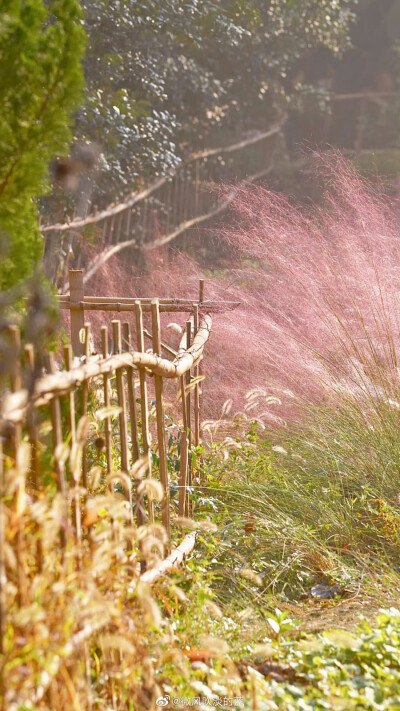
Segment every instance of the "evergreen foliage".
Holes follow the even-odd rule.
[[[80,7],[77,0],[1,0],[0,11],[0,225],[4,253],[0,265],[0,289],[6,289],[28,276],[41,256],[41,237],[38,227],[37,210],[34,200],[46,192],[48,185],[48,167],[51,157],[65,152],[71,139],[70,116],[77,107],[82,95],[83,78],[81,59],[85,40]]]
[[[106,202],[132,188],[133,184],[172,167],[190,150],[234,137],[249,129],[264,127],[274,120],[295,90],[287,78],[300,58],[321,44],[337,53],[346,46],[356,0],[308,0],[278,0],[187,0],[183,2],[175,0],[121,0],[117,2],[83,0],[88,38],[88,50],[84,65],[89,97],[78,118],[78,137],[99,142],[104,150],[105,164],[97,188],[96,199]]]

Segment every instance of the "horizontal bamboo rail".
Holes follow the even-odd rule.
[[[160,577],[183,562],[184,558],[188,556],[192,552],[196,542],[197,536],[197,531],[193,531],[187,534],[181,544],[175,548],[168,557],[158,563],[152,568],[141,575],[141,582],[149,584],[153,583]]]
[[[131,303],[117,301],[109,303],[103,301],[97,302],[93,302],[83,301],[79,302],[59,301],[60,310],[91,311],[118,312],[134,312],[136,308],[135,301],[141,303],[143,312],[147,312],[151,313],[152,307],[151,302],[144,303],[137,299]],[[159,311],[166,313],[192,313],[194,304],[196,304],[204,311],[211,313],[217,313],[232,310],[238,306],[238,302],[228,301],[208,301],[204,303],[189,301],[178,304],[160,304]]]
[[[117,354],[104,358],[97,356],[89,358],[86,363],[74,367],[69,371],[60,371],[56,373],[45,375],[35,381],[33,393],[23,388],[14,393],[8,393],[3,399],[1,414],[2,418],[16,423],[21,421],[25,418],[27,405],[32,403],[37,407],[45,405],[61,395],[65,395],[89,380],[104,375],[109,375],[120,368],[135,367],[146,368],[151,374],[160,376],[170,379],[181,377],[195,365],[202,356],[205,344],[210,336],[212,321],[210,315],[205,315],[200,323],[198,331],[190,348],[180,352],[173,362],[155,354],[135,352]]]

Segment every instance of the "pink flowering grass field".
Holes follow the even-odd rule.
[[[213,335],[208,350],[209,376],[204,385],[204,417],[216,417],[226,399],[233,398],[233,411],[248,411],[267,427],[283,426],[303,418],[310,408],[344,399],[361,402],[371,407],[384,394],[388,405],[396,411],[398,398],[398,365],[400,270],[398,209],[374,187],[360,177],[350,162],[337,155],[329,158],[319,157],[316,178],[325,188],[324,204],[306,208],[287,197],[257,186],[239,190],[231,209],[227,228],[214,237],[229,256],[230,267],[213,273],[211,268],[207,273],[206,298],[239,300],[242,304],[235,311],[215,317]],[[126,270],[123,260],[109,261],[87,286],[87,292],[111,295],[197,296],[199,276],[204,276],[198,265],[183,254],[172,251],[168,253],[150,253],[144,270]],[[170,329],[167,336],[172,342],[179,337]]]
[[[204,436],[206,444],[219,441],[224,461],[216,478],[224,490],[224,500],[228,511],[253,511],[255,532],[244,538],[241,553],[251,556],[255,545],[252,536],[258,536],[255,550],[286,557],[293,590],[300,582],[293,582],[299,568],[315,581],[326,577],[328,571],[350,566],[352,579],[358,579],[357,570],[372,572],[371,559],[379,560],[389,581],[398,564],[400,469],[399,432],[400,391],[398,366],[400,277],[398,207],[373,186],[361,178],[351,163],[338,156],[318,159],[317,179],[324,187],[324,203],[308,207],[259,186],[239,190],[225,230],[217,233],[214,240],[229,258],[230,267],[207,272],[206,298],[240,300],[240,308],[216,317],[208,353],[202,417],[207,421]],[[110,293],[196,297],[201,268],[184,254],[172,252],[151,255],[144,276],[138,272],[128,275],[120,261],[105,267]],[[89,290],[100,290],[105,274],[99,274]],[[247,433],[257,431],[256,443]],[[168,329],[170,340],[179,337]],[[275,531],[283,532],[277,543]]]

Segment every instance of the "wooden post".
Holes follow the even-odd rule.
[[[191,382],[190,368],[185,375],[185,385],[186,407],[187,433],[188,463],[187,484],[190,488],[192,484],[192,440],[191,417],[191,392],[189,387]],[[186,323],[186,348],[189,349],[191,344],[192,324],[189,319]],[[188,515],[191,515],[191,506],[188,499]]]
[[[40,466],[39,447],[37,421],[37,414],[35,406],[30,406],[27,412],[27,421],[29,441],[31,453],[31,470],[33,490],[36,501],[39,493],[39,470]],[[33,344],[27,344],[25,347],[26,362],[33,382],[35,375],[35,358]],[[35,529],[38,534],[36,549],[36,562],[39,573],[43,571],[43,552],[42,539],[40,533],[40,527],[35,524]]]
[[[121,409],[119,416],[119,420],[121,455],[121,470],[129,476],[129,455],[127,429],[126,401],[122,368],[117,368],[116,372],[117,388],[118,404]],[[119,320],[112,320],[114,348],[116,354],[122,353],[121,330],[121,324]],[[131,481],[126,493],[129,504],[130,512],[129,520],[133,525],[133,514],[132,491]]]
[[[202,277],[199,281],[199,301],[200,303],[204,301],[204,289],[205,281]]]
[[[139,447],[138,430],[136,406],[136,391],[134,379],[135,372],[133,367],[126,367],[127,378],[129,410],[130,414],[131,434],[132,458],[135,463],[140,457]],[[136,497],[136,514],[138,526],[143,525],[144,521],[143,496],[138,493],[139,481],[135,481]],[[126,321],[123,325],[123,350],[128,352],[130,343],[130,326]]]
[[[194,368],[195,387],[194,394],[194,443],[195,447],[199,447],[200,435],[200,384],[198,379],[200,374],[199,369],[199,363]],[[193,309],[194,307],[194,336],[197,334],[199,322],[199,312],[198,305],[194,304]]]
[[[106,453],[106,459],[107,475],[110,475],[112,471],[112,460],[111,437],[111,419],[108,415],[104,420],[105,431]],[[103,376],[104,404],[105,408],[109,408],[110,404],[109,379],[109,374],[105,373]],[[108,356],[108,331],[107,326],[102,326],[101,330],[102,346],[102,355],[105,360]]]
[[[140,395],[141,405],[141,424],[142,432],[143,454],[148,457],[149,467],[148,476],[151,477],[151,462],[150,443],[149,420],[146,377],[144,368],[139,368]],[[136,301],[135,306],[137,341],[137,346],[138,352],[144,353],[144,341],[143,318],[142,309],[140,301]],[[152,496],[149,492],[148,497],[148,519],[150,524],[154,523],[154,508]]]
[[[199,387],[195,405],[196,417],[196,437],[197,443],[198,445],[200,440],[201,418],[201,396],[200,387]],[[205,284],[205,280],[200,278],[199,283],[199,300],[200,304],[204,302]],[[202,375],[202,364],[201,359],[196,368],[197,373],[198,377]]]
[[[87,447],[86,442],[84,442],[82,452],[82,483],[88,494],[88,477]],[[90,354],[90,323],[85,323],[83,331],[84,333],[83,354],[84,354],[87,362]],[[87,417],[89,384],[87,380],[85,380],[82,385],[82,417]],[[87,494],[85,494],[85,502],[86,500]]]
[[[85,324],[85,317],[83,309],[75,309],[71,308],[70,313],[71,343],[74,356],[78,357],[84,355],[84,344],[81,340],[81,332]],[[84,301],[84,293],[83,270],[69,270],[70,298],[71,305],[80,303]]]
[[[60,536],[62,548],[65,548],[66,544],[67,516],[67,495],[64,463],[57,453],[57,448],[62,445],[63,441],[62,436],[61,410],[59,397],[53,397],[50,405],[52,426],[54,463],[57,480],[57,487],[63,498],[64,504],[64,515],[65,519],[62,523],[60,530]],[[47,354],[47,367],[50,374],[56,374],[56,369],[53,352]]]
[[[166,444],[165,437],[165,423],[163,393],[163,380],[162,376],[154,375],[155,385],[156,411],[160,477],[164,490],[164,496],[162,502],[162,520],[169,542],[170,540],[170,510],[169,483]],[[153,350],[154,354],[161,356],[161,339],[160,328],[159,301],[155,298],[152,302],[152,318]]]
[[[131,432],[131,441],[133,462],[136,462],[140,458],[138,434],[137,416],[136,409],[136,390],[134,378],[135,372],[133,367],[127,367],[126,370],[127,374],[128,396],[130,414]],[[123,351],[129,351],[130,337],[130,328],[129,323],[123,323]]]
[[[23,605],[26,599],[26,587],[25,562],[23,554],[23,526],[22,519],[18,511],[18,502],[20,498],[20,492],[23,493],[25,486],[25,479],[24,482],[19,484],[13,498],[13,502],[15,509],[17,529],[15,537],[15,543],[17,563],[17,570],[18,604]],[[20,390],[22,386],[21,369],[21,339],[19,326],[11,325],[8,329],[12,354],[12,360],[10,370],[10,387],[12,392],[16,392]],[[15,423],[14,430],[11,438],[15,465],[18,466],[18,455],[20,450],[22,438],[22,427],[21,423]]]
[[[74,490],[73,499],[73,516],[75,528],[75,540],[78,547],[77,564],[80,568],[80,561],[79,548],[81,541],[81,513],[80,508],[79,483],[79,476],[75,470],[71,472]],[[72,447],[75,443],[76,437],[76,424],[75,391],[71,390],[68,396],[69,402],[69,406],[68,419],[71,437],[70,442]],[[65,366],[67,371],[71,370],[72,358],[72,348],[70,344],[64,346],[64,358]]]
[[[186,495],[187,475],[188,460],[187,431],[187,418],[186,405],[185,382],[184,376],[180,376],[181,397],[182,403],[182,430],[180,438],[180,470],[179,493],[179,516],[187,515],[188,504]]]

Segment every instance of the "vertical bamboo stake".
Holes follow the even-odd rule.
[[[132,449],[133,461],[136,462],[140,456],[139,450],[138,431],[136,407],[136,390],[134,378],[135,372],[132,366],[125,369],[127,373],[128,393],[129,407],[130,411],[131,431]],[[130,338],[130,328],[129,323],[123,323],[123,350],[129,350]]]
[[[35,493],[38,491],[39,481],[39,461],[38,442],[36,420],[36,411],[34,407],[30,407],[27,416],[27,420],[29,436],[29,440],[31,451],[31,462],[32,482]],[[33,380],[35,367],[34,358],[34,351],[32,343],[25,345],[25,353],[27,366],[31,377]]]
[[[196,437],[200,440],[201,416],[201,392],[199,387],[198,395],[198,399],[196,403],[198,429],[196,433]],[[200,278],[199,283],[199,306],[204,302],[205,286],[205,280]],[[203,371],[201,359],[197,368],[197,372],[200,377]],[[201,388],[202,391],[202,385]]]
[[[188,468],[187,483],[190,488],[192,485],[192,439],[191,416],[191,392],[189,387],[191,380],[190,368],[185,374],[185,380],[186,408],[187,430],[188,464]],[[189,319],[186,323],[186,334],[187,338],[186,343],[186,348],[189,349],[191,344],[192,324]],[[192,514],[190,503],[188,500],[188,516]]]
[[[151,462],[150,443],[149,420],[146,377],[144,368],[139,368],[140,395],[141,405],[141,423],[142,431],[143,453],[145,457],[148,457],[148,476],[151,477]],[[141,303],[136,300],[135,305],[137,340],[138,352],[144,353],[144,344],[143,317]],[[154,508],[152,496],[150,492],[147,497],[148,505],[148,519],[150,524],[154,524]]]
[[[126,402],[122,368],[116,368],[117,392],[118,404],[121,409],[119,416],[120,441],[121,449],[121,470],[129,476],[129,456],[127,430]],[[119,320],[112,320],[114,348],[116,354],[122,353],[121,334],[121,324]],[[130,524],[133,524],[132,488],[130,482],[126,493],[130,511],[129,516]]]
[[[88,493],[88,476],[87,447],[86,442],[84,442],[82,452],[82,483],[84,488]],[[89,385],[87,380],[85,380],[82,385],[82,417],[87,417],[88,401]],[[90,353],[90,323],[84,323],[84,353],[87,363]],[[85,501],[86,503],[87,493],[85,495]]]
[[[154,375],[155,385],[156,411],[159,461],[160,477],[164,490],[164,496],[162,502],[162,520],[169,542],[170,540],[169,482],[165,436],[165,424],[163,394],[163,378],[159,375]],[[161,355],[161,341],[160,326],[159,303],[158,298],[151,301],[152,313],[153,353],[159,356]]]
[[[75,530],[75,537],[78,550],[81,543],[81,516],[79,490],[79,477],[76,471],[71,471],[74,489],[73,502],[73,514]],[[68,396],[69,402],[68,420],[71,437],[70,441],[72,447],[75,443],[76,439],[76,422],[75,391],[71,390]],[[64,360],[67,372],[71,370],[72,356],[72,349],[70,344],[64,346]],[[78,567],[79,565],[79,552],[78,554]]]
[[[22,522],[18,510],[19,493],[25,485],[25,481],[23,485],[19,485],[14,497],[17,526],[17,530],[15,538],[17,566],[18,604],[23,604],[25,597],[26,584],[23,554],[23,539]],[[22,384],[20,358],[21,344],[21,339],[19,326],[11,325],[8,330],[12,353],[12,361],[10,373],[10,386],[12,392],[16,392],[21,389]],[[14,427],[13,444],[15,463],[18,467],[19,452],[21,447],[22,433],[21,424],[17,423]]]
[[[199,447],[200,435],[200,415],[199,411],[200,407],[200,384],[198,379],[200,374],[199,369],[199,364],[197,364],[194,369],[194,377],[196,381],[195,385],[194,396],[194,443],[195,447]],[[198,305],[194,303],[193,307],[194,323],[194,337],[197,333],[199,324],[199,312]]]
[[[185,383],[184,375],[180,379],[181,396],[182,404],[182,430],[180,438],[180,471],[179,494],[179,516],[187,515],[188,503],[186,493],[188,459],[187,432],[187,415],[186,406]]]
[[[73,390],[68,394],[69,404],[69,411],[68,415],[70,432],[71,434],[71,444],[74,444],[76,436],[75,405],[75,394]],[[64,346],[64,359],[66,370],[69,371],[71,370],[72,358],[72,348],[70,344]]]
[[[80,309],[70,309],[70,316],[71,342],[74,356],[78,357],[84,354],[84,347],[81,341],[81,331],[84,327],[84,311]],[[69,270],[70,298],[71,304],[76,304],[84,301],[84,293],[83,270]]]
[[[105,431],[106,453],[106,463],[107,475],[110,475],[112,471],[112,461],[111,438],[111,419],[108,415],[104,420]],[[109,374],[105,373],[103,376],[104,404],[105,408],[109,408],[110,404],[109,379]],[[107,326],[102,326],[101,330],[102,346],[102,355],[105,360],[108,356],[108,331]]]
[[[137,462],[140,457],[136,406],[136,390],[134,378],[135,372],[133,367],[126,367],[128,390],[128,398],[130,415],[131,433],[131,441],[133,462]],[[139,481],[135,481],[136,497],[136,515],[138,526],[143,525],[144,520],[143,497],[138,492]],[[130,328],[129,323],[123,323],[123,350],[129,350],[130,342]]]
[[[36,408],[33,406],[28,408],[27,417],[27,421],[31,454],[31,464],[32,482],[34,493],[36,499],[39,491],[39,449],[38,434],[36,418]],[[32,380],[34,377],[35,368],[33,344],[26,344],[25,351],[27,364]],[[43,549],[41,535],[38,536],[36,548],[36,562],[39,573],[43,571]],[[38,526],[35,530],[40,533]]]
[[[62,429],[60,401],[58,397],[53,397],[50,404],[52,425],[53,443],[53,451],[55,470],[57,478],[57,487],[63,498],[64,502],[64,521],[61,526],[60,533],[61,544],[63,549],[65,549],[66,543],[67,511],[67,496],[64,463],[57,452],[57,448],[61,446],[63,441],[62,436]],[[56,373],[56,368],[53,353],[48,353],[46,358],[48,371],[52,374]]]
[[[205,281],[202,277],[199,281],[199,301],[201,304],[204,300],[204,291]]]

